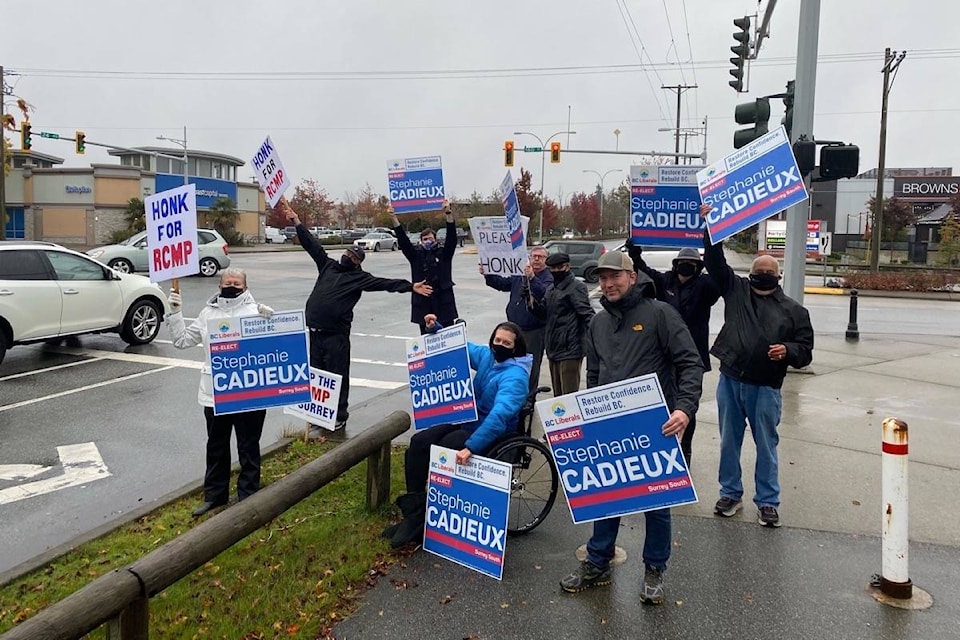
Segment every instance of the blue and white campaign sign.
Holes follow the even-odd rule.
[[[808,196],[785,129],[781,126],[697,173],[697,181],[702,201],[713,208],[707,216],[707,225],[712,243],[715,244],[795,204],[806,200]]]
[[[329,430],[335,430],[337,409],[341,390],[342,376],[337,374],[310,367],[310,388],[311,398],[309,402],[284,407],[284,413],[301,418],[312,424],[320,426]]]
[[[558,469],[566,498],[575,524],[697,502],[697,496],[676,436],[662,436],[661,429],[669,416],[660,384],[655,373],[538,402],[537,409]]]
[[[259,148],[251,161],[251,165],[255,168],[259,175],[258,179],[270,206],[274,208],[290,185],[289,177],[284,169],[278,153],[269,135]]]
[[[407,356],[409,380],[415,429],[419,430],[442,424],[451,424],[469,422],[478,418],[473,385],[470,370],[465,326],[460,323],[432,334],[427,334],[407,340]]]
[[[196,192],[196,186],[192,183],[149,196],[144,200],[148,246],[150,257],[148,263],[149,275],[151,282],[160,282],[199,273]]]
[[[456,450],[431,445],[427,492],[427,501],[423,549],[501,581],[503,570],[512,470],[508,463],[479,456],[472,456],[466,464],[456,464]]]
[[[437,156],[390,160],[388,163],[388,191],[391,204],[396,214],[441,210],[445,198],[441,157]]]
[[[208,324],[208,356],[213,383],[214,411],[216,415],[280,406],[311,402],[309,359],[304,311],[275,312],[270,318],[255,316],[209,319]]]
[[[631,206],[631,225],[630,234],[635,244],[650,246],[683,247],[701,247],[704,222],[699,214],[700,198],[697,186],[696,173],[704,167],[689,165],[666,165],[662,166],[630,166]]]
[[[528,252],[525,246],[514,246],[509,222],[506,217],[473,217],[468,219],[472,236],[477,247],[480,266],[484,268],[484,275],[498,275],[502,276],[523,275],[525,267],[529,262]],[[526,237],[529,220],[526,216],[520,216],[521,236]]]
[[[526,234],[521,223],[521,212],[513,178],[511,172],[507,171],[506,175],[501,183],[500,188],[501,198],[504,209],[509,231],[511,244],[514,249],[524,248],[526,244],[525,240]]]

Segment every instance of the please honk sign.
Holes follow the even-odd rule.
[[[148,262],[149,275],[151,282],[160,282],[196,274],[199,270],[196,193],[196,185],[189,184],[149,196],[144,200],[149,257]]]

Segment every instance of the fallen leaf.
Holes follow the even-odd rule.
[[[535,570],[541,570],[542,568],[542,566],[540,565],[535,565]]]
[[[744,597],[744,601],[748,603],[752,603],[753,602],[753,598],[752,594],[746,594]]]
[[[600,623],[602,625],[606,625],[608,622],[606,618],[601,618]]]
[[[852,503],[855,506],[861,506],[861,502],[857,500],[853,500]]]
[[[507,603],[501,603],[500,607],[503,609],[508,608],[509,608],[510,605]]]
[[[675,602],[676,606],[682,606],[683,602],[682,600],[678,600]]]
[[[448,594],[441,598],[439,602],[442,605],[448,604],[450,602],[454,599],[454,595],[452,595]]]

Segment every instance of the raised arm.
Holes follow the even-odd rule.
[[[388,210],[391,216],[394,233],[396,234],[398,245],[405,258],[410,262],[414,261],[415,255],[415,248],[409,238],[404,228],[391,207]]]
[[[285,198],[281,198],[280,204],[288,221],[295,225],[296,233],[302,247],[311,257],[315,262],[318,268],[321,269],[325,267],[328,259],[327,253],[323,247],[303,225],[298,215],[290,206]]]
[[[648,266],[645,262],[642,256],[642,246],[634,243],[631,237],[626,243],[628,254],[633,262],[634,270],[646,274],[654,283],[656,292],[658,299],[664,299],[667,286],[667,278],[665,274]]]
[[[722,243],[711,244],[708,228],[704,227],[703,237],[704,255],[704,264],[720,294],[723,295],[735,285],[737,277],[733,270],[726,262],[723,250]],[[711,210],[711,205],[703,204],[700,209],[700,215],[705,218]]]
[[[445,225],[446,233],[444,242],[441,251],[441,256],[445,261],[452,261],[457,245],[457,230],[454,217],[448,201],[444,200],[444,210],[446,222]]]

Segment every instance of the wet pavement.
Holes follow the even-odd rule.
[[[847,638],[888,639],[960,637],[960,515],[954,495],[960,476],[957,409],[960,386],[960,337],[863,334],[858,342],[847,342],[841,333],[819,333],[811,371],[790,373],[785,384],[780,448],[783,528],[775,530],[759,527],[751,504],[753,448],[748,437],[744,447],[745,510],[729,520],[713,516],[719,447],[715,398],[717,371],[706,374],[691,467],[700,503],[673,510],[673,553],[666,576],[666,604],[656,608],[639,603],[643,517],[625,517],[618,542],[627,552],[627,561],[614,570],[614,584],[573,595],[561,592],[557,581],[577,565],[573,551],[590,536],[590,525],[573,525],[561,495],[545,523],[527,536],[508,540],[503,582],[496,581],[419,550],[366,593],[361,610],[335,628],[336,638],[772,638]],[[903,610],[879,604],[867,591],[872,575],[881,571],[880,441],[882,420],[893,415],[910,426],[910,575],[915,585],[932,595],[933,606],[925,610]],[[384,398],[377,409],[403,408],[408,399],[400,393]]]

